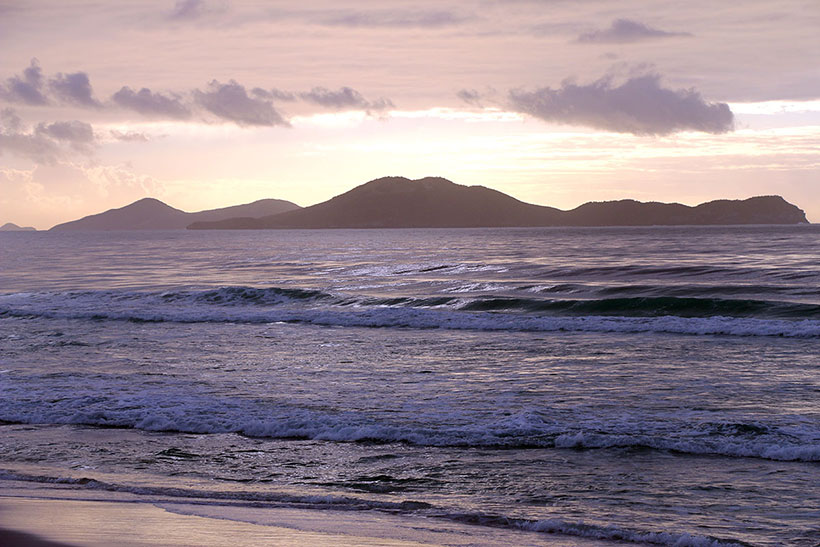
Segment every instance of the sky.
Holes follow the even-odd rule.
[[[694,205],[708,200],[778,194],[804,209],[812,222],[820,222],[820,4],[817,0],[669,1],[635,0],[419,0],[267,2],[221,0],[138,1],[0,0],[0,221],[44,228],[151,196],[188,212],[276,197],[311,206],[381,176],[443,176],[459,184],[487,186],[532,203],[570,209],[585,202],[628,198]]]

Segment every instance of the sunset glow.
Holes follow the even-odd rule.
[[[45,1],[0,4],[3,55],[0,61],[0,219],[41,228],[153,195],[183,210],[225,206],[273,196],[309,206],[381,175],[443,176],[461,184],[489,186],[526,201],[568,209],[590,200],[629,198],[689,203],[776,193],[805,209],[810,220],[820,220],[820,113],[817,28],[820,12],[814,2],[783,2],[765,26],[770,3],[749,3],[704,16],[707,4],[694,3],[683,13],[660,3],[623,3],[616,14],[606,2],[544,4],[539,2],[407,3],[311,3],[310,10],[252,2],[120,2],[101,8]]]

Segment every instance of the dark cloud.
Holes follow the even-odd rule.
[[[191,116],[191,112],[178,95],[167,96],[160,93],[155,93],[145,87],[136,92],[129,87],[124,86],[112,96],[112,100],[121,107],[133,110],[143,115],[167,117],[177,119],[186,119]]]
[[[98,108],[103,105],[93,97],[93,92],[87,73],[79,72],[67,74],[58,73],[55,77],[50,79],[46,88],[45,79],[37,59],[32,59],[29,67],[24,70],[22,75],[16,75],[7,79],[5,85],[0,86],[0,98],[13,102],[31,105],[46,105],[51,102],[45,92],[49,91],[58,101],[84,107]]]
[[[662,135],[688,130],[712,133],[723,133],[733,130],[733,114],[726,103],[707,103],[696,90],[673,90],[661,88],[659,75],[650,74],[631,78],[619,86],[613,86],[611,78],[605,78],[587,85],[581,85],[565,82],[560,89],[542,88],[534,91],[512,90],[509,95],[511,109],[551,122],[586,126],[610,131],[640,135]]]
[[[24,70],[21,76],[16,75],[8,78],[5,85],[0,87],[0,97],[10,102],[21,103],[29,105],[44,105],[48,103],[46,96],[42,92],[44,80],[40,66],[37,59],[32,59],[29,67]]]
[[[374,101],[368,101],[357,91],[349,87],[342,87],[338,90],[329,90],[323,87],[314,87],[311,91],[300,93],[299,97],[306,101],[329,108],[338,109],[379,110],[383,110],[394,107],[392,102],[388,99],[380,98]]]
[[[194,90],[193,94],[197,103],[202,107],[220,118],[236,123],[241,126],[273,126],[277,125],[288,126],[289,124],[273,106],[269,99],[261,98],[251,98],[244,87],[233,80],[224,85],[213,79],[206,91]]]
[[[673,37],[691,36],[691,33],[681,32],[669,32],[653,28],[636,21],[625,19],[618,19],[613,22],[609,28],[594,31],[582,34],[577,38],[577,42],[582,43],[603,43],[607,44],[618,43],[630,43],[653,39]]]
[[[82,72],[66,74],[58,73],[57,76],[49,81],[49,86],[52,92],[62,101],[79,106],[93,108],[98,108],[102,106],[100,102],[93,98],[93,92],[88,75]]]
[[[252,90],[251,94],[259,98],[271,100],[276,100],[292,102],[296,100],[297,98],[295,94],[277,89],[266,90],[258,87]]]
[[[354,27],[422,28],[437,28],[458,25],[470,19],[450,11],[440,10],[374,10],[360,11],[346,10],[327,13],[314,20],[320,24],[331,26]]]

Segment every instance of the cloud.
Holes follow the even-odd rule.
[[[342,87],[338,90],[329,90],[323,87],[314,87],[308,92],[299,93],[299,97],[306,101],[328,108],[339,109],[383,110],[394,106],[392,102],[388,99],[380,98],[374,101],[368,101],[357,91],[349,87]]]
[[[13,153],[33,160],[38,163],[53,162],[59,152],[59,147],[55,141],[47,136],[35,133],[23,133],[23,126],[20,118],[12,108],[5,108],[0,113],[0,156],[5,152]]]
[[[80,151],[86,152],[90,151],[90,146],[94,141],[94,135],[92,125],[83,122],[75,120],[64,122],[55,122],[50,124],[42,123],[38,124],[35,130],[35,135],[44,135],[58,141],[68,144],[73,148]]]
[[[579,85],[565,81],[560,89],[542,88],[534,91],[512,90],[509,94],[510,105],[513,110],[550,122],[584,126],[622,133],[630,133],[638,135],[662,135],[688,130],[712,133],[723,133],[733,130],[733,114],[726,103],[707,103],[696,90],[671,90],[660,87],[660,76],[653,74],[630,78],[619,86],[614,87],[610,78],[604,78],[587,85]]]
[[[577,42],[582,43],[602,43],[606,44],[623,43],[632,43],[647,40],[662,38],[692,36],[690,33],[682,32],[669,32],[653,28],[639,22],[627,19],[618,19],[613,21],[609,28],[594,31],[582,34],[577,38]]]
[[[286,101],[290,102],[298,99],[293,93],[276,89],[267,90],[257,87],[252,90],[251,94],[262,99]]]
[[[43,84],[43,75],[37,59],[32,59],[28,68],[24,69],[22,76],[13,76],[7,79],[5,86],[0,87],[0,97],[10,102],[20,103],[37,106],[49,103],[46,97],[42,92]]]
[[[4,130],[11,132],[16,132],[20,130],[22,126],[22,121],[21,119],[12,108],[4,108],[0,113],[0,131]]]
[[[77,151],[87,154],[91,154],[95,138],[92,126],[87,123],[79,121],[60,121],[52,123],[40,123],[31,131],[26,131],[20,118],[12,109],[7,108],[0,111],[0,155],[6,151],[29,159],[39,164],[51,164],[64,155],[67,146]]]
[[[31,60],[30,66],[26,68],[21,76],[17,75],[7,79],[5,85],[0,87],[0,98],[11,102],[37,106],[47,105],[51,102],[46,94],[45,78],[36,58]],[[102,106],[100,102],[93,98],[93,91],[87,74],[83,72],[77,72],[68,74],[59,73],[49,80],[47,90],[62,102],[84,107],[98,108]]]
[[[82,72],[66,74],[58,73],[57,76],[49,81],[49,86],[52,92],[64,102],[84,107],[94,108],[98,108],[102,106],[100,102],[93,98],[93,92],[88,75]]]
[[[482,101],[482,95],[477,91],[473,89],[462,89],[455,94],[463,101],[469,104],[476,106],[482,106],[481,99]]]
[[[245,88],[232,79],[225,85],[213,79],[206,91],[194,90],[193,94],[196,101],[199,105],[218,117],[235,123],[241,126],[288,126],[289,124],[273,106],[270,100],[262,98],[250,98]]]
[[[128,131],[129,132],[123,132],[116,130],[111,130],[110,133],[112,137],[120,141],[131,142],[147,142],[151,140],[151,139],[148,135],[144,133]]]
[[[0,155],[6,152],[10,152],[17,155],[25,157],[39,164],[50,163],[55,162],[57,157],[62,154],[60,148],[56,142],[44,135],[33,133],[27,133],[8,131],[2,131],[0,134]]]
[[[457,25],[470,19],[450,11],[440,10],[378,10],[358,11],[347,10],[332,12],[319,18],[315,21],[323,25],[359,28],[360,27],[417,28],[437,28]]]
[[[112,96],[112,100],[120,106],[148,116],[159,116],[177,119],[186,119],[191,116],[191,112],[178,95],[167,96],[160,93],[155,93],[145,87],[136,92],[129,87],[124,86]]]

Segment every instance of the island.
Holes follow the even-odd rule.
[[[22,227],[10,222],[0,225],[0,231],[13,232],[25,232],[36,231],[36,229],[32,227]]]
[[[779,196],[760,196],[742,200],[720,200],[704,203],[693,207],[676,203],[643,202],[628,200],[587,203],[568,211],[524,202],[498,191],[481,186],[460,185],[441,177],[430,177],[414,180],[403,177],[385,177],[370,181],[329,200],[312,206],[259,217],[249,214],[221,220],[199,220],[188,225],[188,229],[311,229],[334,228],[451,228],[476,227],[613,226],[698,225],[767,224],[808,224],[805,213]]]
[[[143,198],[122,208],[112,209],[104,212],[54,226],[49,231],[74,231],[97,230],[105,231],[124,230],[171,230],[184,229],[192,223],[206,221],[211,222],[246,216],[265,217],[301,208],[290,201],[274,199],[265,199],[242,205],[190,213],[172,207],[155,198]]]

